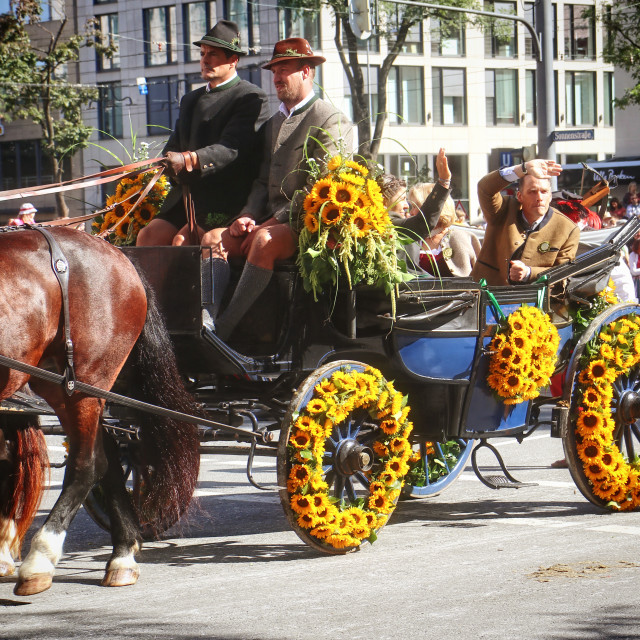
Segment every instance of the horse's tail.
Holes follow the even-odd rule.
[[[49,471],[49,460],[46,442],[34,416],[3,416],[0,434],[1,445],[0,458],[0,519],[15,523],[17,535],[13,545],[19,552],[19,546],[36,515],[42,498]]]
[[[141,468],[149,473],[149,478],[143,478],[143,495],[137,497],[138,516],[145,535],[155,535],[161,533],[164,527],[162,523],[175,523],[188,508],[197,483],[200,462],[198,430],[195,425],[141,412],[139,419],[141,430]],[[138,393],[145,401],[174,410],[193,415],[202,415],[193,397],[186,389],[179,371],[172,343],[152,290],[142,277],[147,295],[147,316],[145,325],[132,353],[130,360],[134,367],[133,385]]]

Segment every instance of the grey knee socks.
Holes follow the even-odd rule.
[[[216,334],[223,340],[227,339],[237,324],[260,294],[265,290],[272,276],[272,270],[262,268],[247,262],[244,268],[230,303],[216,324]]]

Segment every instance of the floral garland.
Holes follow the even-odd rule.
[[[131,217],[129,214],[139,195],[145,188],[154,175],[154,171],[139,174],[133,178],[124,178],[118,182],[115,193],[106,199],[107,210],[104,214],[96,217],[92,225],[92,234],[96,235],[111,229],[107,238],[111,243],[119,246],[126,245],[133,245],[141,228],[147,225],[157,214],[169,191],[169,184],[164,174],[157,180],[143,201],[136,208]]]
[[[614,440],[616,424],[612,416],[612,404],[614,396],[614,383],[618,378],[629,375],[631,371],[640,361],[640,316],[631,314],[605,326],[588,346],[580,361],[581,369],[577,379],[575,413],[577,452],[583,464],[584,474],[591,484],[595,495],[622,510],[631,510],[640,505],[640,460],[627,461]]]
[[[548,316],[537,308],[524,305],[508,316],[505,322],[499,325],[489,347],[492,352],[487,383],[503,399],[504,405],[516,404],[538,397],[541,388],[548,386],[555,369],[557,351],[559,344],[559,335]]]
[[[313,291],[314,299],[327,283],[336,286],[341,275],[345,276],[349,289],[360,283],[384,286],[386,293],[394,293],[396,284],[409,279],[404,264],[398,261],[396,254],[397,236],[388,212],[384,205],[381,190],[375,178],[364,164],[336,155],[328,160],[325,170],[318,175],[303,204],[304,215],[302,228],[300,233],[298,263],[306,291]]]
[[[408,440],[413,425],[408,419],[409,409],[406,396],[395,390],[391,382],[387,382],[379,370],[369,367],[364,371],[339,369],[316,385],[312,397],[298,415],[294,415],[289,440],[289,459],[292,463],[287,482],[291,510],[298,516],[297,524],[320,541],[339,549],[356,547],[365,540],[374,541],[376,531],[385,524],[399,497],[402,485],[402,479],[409,469],[408,462],[413,452]],[[326,439],[331,437],[335,427],[339,426],[356,409],[366,409],[373,420],[380,421],[380,431],[372,447],[379,461],[367,475],[370,481],[368,497],[359,499],[349,507],[328,495],[329,488],[323,477],[323,461]]]

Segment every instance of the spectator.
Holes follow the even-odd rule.
[[[35,220],[34,217],[37,210],[31,203],[24,203],[20,208],[17,217],[9,220],[8,223],[9,226],[23,226],[26,224],[35,224]]]
[[[407,185],[406,181],[391,174],[384,174],[377,179],[382,192],[384,206],[387,208],[392,219],[402,219],[410,216],[410,206],[407,200]]]
[[[631,197],[637,194],[637,182],[633,181],[629,183],[627,192],[624,195],[622,204],[626,207],[631,203]]]
[[[626,208],[626,218],[629,219],[636,216],[640,215],[640,208],[639,197],[636,193],[630,195],[629,203]]]
[[[611,198],[609,205],[609,210],[612,216],[616,219],[622,219],[626,218],[626,207],[622,206],[618,198]]]
[[[640,232],[637,232],[635,235],[631,245],[629,257],[629,269],[634,281],[636,297],[639,297],[640,293]]]

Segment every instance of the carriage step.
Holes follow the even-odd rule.
[[[480,480],[486,485],[493,489],[510,488],[516,489],[527,486],[537,486],[537,483],[524,483],[516,480],[515,482],[509,479],[505,476],[498,475],[486,476],[481,476],[476,472]]]
[[[520,482],[509,473],[501,456],[497,449],[485,440],[475,447],[471,456],[472,467],[476,475],[481,482],[490,488],[495,489],[509,488],[514,489],[530,486],[537,486],[537,483],[530,483]],[[484,447],[489,449],[495,456],[504,475],[483,476],[477,465],[477,452]]]

